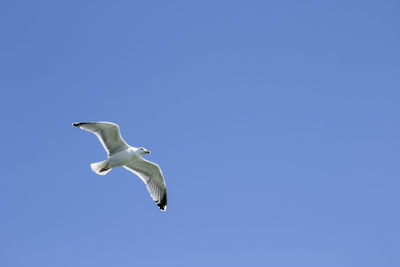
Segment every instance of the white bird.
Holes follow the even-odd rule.
[[[97,136],[99,140],[108,154],[108,159],[104,161],[90,164],[91,168],[96,174],[105,175],[113,168],[120,166],[122,166],[135,174],[144,182],[152,198],[161,210],[165,211],[167,206],[167,195],[165,182],[160,168],[158,165],[142,158],[143,155],[150,153],[150,151],[142,147],[138,148],[130,146],[124,141],[120,134],[119,126],[116,124],[108,122],[81,122],[71,124],[74,126],[93,133]]]

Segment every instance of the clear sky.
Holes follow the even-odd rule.
[[[400,52],[400,5],[398,1],[234,1],[21,1],[1,0],[0,5],[0,110],[1,114],[0,243],[0,266],[11,267],[202,266],[347,267],[400,267],[399,163],[400,153]],[[70,126],[73,121],[111,121],[119,124],[124,138],[130,145],[145,147],[153,151],[146,158],[159,164],[164,172],[168,191],[168,209],[165,214],[159,210],[138,178],[121,167],[99,177],[91,171],[89,164],[106,159],[106,154],[95,136]]]

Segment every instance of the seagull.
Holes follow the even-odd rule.
[[[154,163],[142,158],[146,154],[150,154],[150,151],[142,147],[138,148],[129,146],[120,135],[119,125],[109,122],[76,122],[71,125],[93,133],[97,136],[99,140],[108,154],[108,160],[90,164],[91,168],[97,175],[106,175],[113,168],[121,166],[137,175],[145,184],[152,198],[161,210],[166,212],[167,202],[167,195],[165,182],[160,167]]]

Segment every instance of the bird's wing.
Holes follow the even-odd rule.
[[[123,167],[132,172],[141,178],[141,180],[145,183],[148,190],[152,198],[156,203],[161,210],[165,211],[167,204],[167,195],[165,182],[160,168],[157,164],[146,160],[142,158],[132,161],[125,165]]]
[[[109,156],[113,154],[124,150],[129,148],[128,144],[123,140],[120,134],[119,126],[116,124],[108,122],[81,122],[79,123],[73,123],[73,126],[80,128],[84,130],[89,131],[95,134],[98,138],[107,152]]]

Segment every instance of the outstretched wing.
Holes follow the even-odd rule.
[[[108,122],[81,122],[79,123],[73,123],[73,126],[80,128],[84,130],[89,131],[95,134],[98,138],[107,152],[109,156],[113,154],[124,150],[129,147],[127,143],[123,140],[120,134],[119,126],[116,124]]]
[[[123,167],[132,172],[141,178],[141,180],[145,183],[148,190],[152,198],[156,203],[161,210],[165,211],[167,206],[167,195],[165,182],[160,168],[157,164],[146,160],[142,158],[132,161]]]

